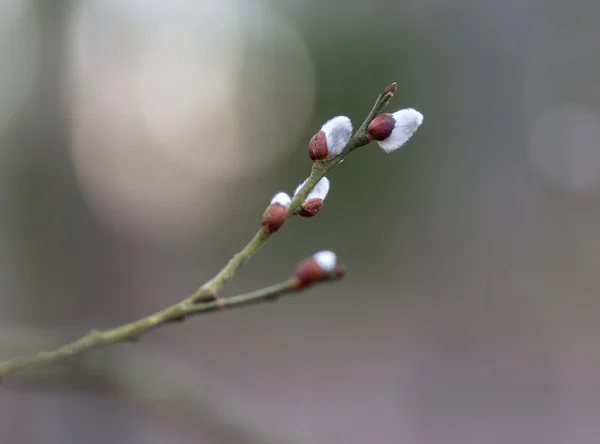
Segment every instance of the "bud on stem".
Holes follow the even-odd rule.
[[[273,198],[270,205],[266,209],[262,217],[262,225],[263,229],[266,233],[271,234],[279,230],[286,220],[288,209],[291,203],[291,197],[285,193],[278,193]]]
[[[313,188],[309,193],[304,201],[301,205],[301,209],[298,214],[303,217],[314,217],[320,210],[323,207],[324,201],[329,191],[330,183],[326,177],[323,177]],[[305,184],[308,179],[307,179],[295,189],[295,196]]]
[[[352,124],[349,118],[344,116],[338,116],[331,119],[324,124],[319,132],[312,137],[308,144],[310,158],[314,161],[324,161],[332,159],[341,153],[347,145],[352,135]]]
[[[324,204],[323,200],[318,198],[314,198],[312,199],[308,199],[304,201],[301,205],[301,209],[298,214],[303,217],[312,217],[316,215],[320,210]]]
[[[380,114],[373,119],[368,126],[367,131],[367,137],[372,140],[375,140],[387,154],[401,147],[411,138],[423,121],[423,115],[414,109],[409,108],[398,111],[392,114]]]
[[[316,282],[335,272],[337,260],[335,253],[328,251],[321,251],[306,259],[305,259],[298,264],[295,275],[297,288],[303,288]],[[341,269],[339,273],[344,273]]]

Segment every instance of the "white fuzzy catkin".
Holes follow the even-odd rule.
[[[335,254],[331,251],[321,251],[313,255],[314,259],[317,263],[324,271],[328,273],[334,270],[337,262],[337,258]]]
[[[411,108],[410,108],[397,111],[392,115],[395,121],[395,125],[390,136],[382,141],[377,142],[385,153],[390,153],[404,145],[412,136],[420,126],[423,120],[423,115],[419,112]]]
[[[291,198],[288,194],[284,192],[280,192],[275,195],[271,201],[271,204],[278,204],[283,206],[287,208],[291,205]]]
[[[313,199],[317,199],[325,200],[330,188],[330,181],[324,176],[313,188],[309,193],[305,200]],[[308,179],[307,179],[297,187],[294,193],[295,196],[300,190],[304,186]]]
[[[348,144],[351,138],[353,129],[351,121],[347,116],[336,116],[325,123],[321,129],[324,133],[326,138],[328,154],[327,158],[333,158],[340,154]]]

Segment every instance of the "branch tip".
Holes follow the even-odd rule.
[[[394,96],[397,90],[397,83],[395,82],[385,88],[381,95],[380,103],[379,105],[377,114],[383,110],[389,103]]]
[[[397,91],[397,82],[394,82],[387,87],[386,87],[382,93],[383,96],[390,95],[390,99]]]

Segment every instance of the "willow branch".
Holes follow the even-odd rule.
[[[267,288],[243,295],[226,298],[217,297],[223,286],[234,277],[238,269],[251,259],[272,235],[261,228],[244,248],[232,257],[228,264],[211,279],[200,287],[190,296],[182,301],[154,314],[122,326],[103,331],[92,331],[82,338],[51,351],[45,351],[29,356],[20,356],[0,362],[0,382],[9,374],[29,367],[55,364],[63,360],[86,353],[93,350],[128,341],[138,341],[143,334],[170,323],[183,320],[189,316],[201,314],[273,300],[279,296],[300,290],[295,280],[291,279]],[[344,151],[336,157],[326,162],[314,162],[309,178],[294,197],[288,210],[288,217],[296,215],[307,195],[324,176],[354,150],[369,143],[370,139],[365,135],[369,124],[383,109],[390,101],[396,90],[396,83],[392,83],[378,96],[370,113],[350,140]],[[339,270],[321,281],[340,278],[342,274]]]

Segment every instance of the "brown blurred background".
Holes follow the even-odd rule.
[[[358,151],[331,174],[332,188],[325,207],[316,219],[291,220],[225,291],[229,296],[286,278],[299,260],[320,249],[334,249],[350,273],[344,281],[271,304],[196,319],[150,334],[140,343],[97,352],[46,378],[10,378],[0,390],[0,443],[5,444],[143,443],[260,444],[470,444],[580,444],[600,442],[600,45],[600,4],[589,0],[473,1],[199,0],[0,0],[0,357],[57,345],[95,328],[105,328],[140,317],[184,297],[212,275],[254,234],[262,211],[275,191],[290,191],[308,175],[307,141],[328,117],[346,113],[358,127],[383,87],[396,80],[400,88],[390,108],[414,107],[425,115],[424,124],[405,149],[388,156],[372,145]]]

